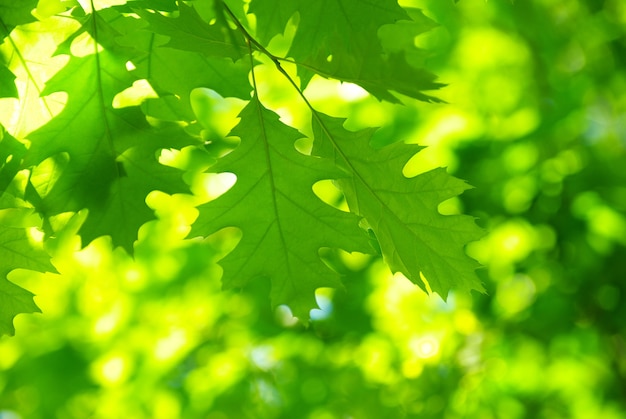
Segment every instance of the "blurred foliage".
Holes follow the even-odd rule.
[[[353,127],[383,123],[374,140],[382,144],[403,139],[429,146],[404,168],[408,176],[442,164],[476,188],[441,205],[440,212],[473,214],[490,233],[467,250],[486,267],[480,272],[489,295],[452,296],[446,301],[427,295],[403,278],[392,278],[380,260],[364,256],[328,252],[327,261],[345,274],[346,291],[319,290],[311,327],[297,324],[287,309],[271,312],[265,290],[221,291],[219,260],[232,246],[232,237],[226,234],[203,241],[183,240],[195,212],[185,196],[152,195],[149,203],[160,218],[141,227],[134,260],[101,237],[80,252],[75,233],[81,214],[67,221],[65,233],[49,244],[55,266],[62,275],[14,271],[9,279],[33,291],[44,315],[17,316],[17,336],[0,338],[0,418],[302,418],[319,419],[342,418],[626,418],[626,80],[626,3],[620,0],[586,0],[473,1],[407,0],[402,4],[418,7],[441,25],[414,41],[429,52],[424,61],[448,86],[437,93],[447,104],[411,104],[407,107],[383,104],[349,87],[314,79],[307,89],[318,106],[346,117]],[[287,115],[297,123],[299,114]]]

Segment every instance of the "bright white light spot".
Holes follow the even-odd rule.
[[[435,337],[431,336],[423,336],[421,337],[416,337],[412,338],[409,342],[409,348],[417,357],[425,359],[434,357],[438,354],[440,347],[439,341]]]
[[[144,79],[134,81],[132,86],[116,94],[112,102],[113,108],[117,109],[134,106],[138,106],[147,99],[152,98],[157,98],[158,96],[148,81]]]
[[[101,375],[105,382],[111,383],[111,384],[120,382],[123,378],[126,367],[126,363],[124,359],[118,356],[119,357],[114,357],[102,363],[101,370]]]
[[[273,353],[273,348],[268,345],[264,345],[253,348],[250,353],[250,357],[253,363],[258,367],[264,370],[268,370],[272,368],[276,364],[276,360]]]
[[[127,61],[125,65],[128,72],[136,70],[136,67],[131,61]]]
[[[102,260],[102,255],[100,251],[94,246],[89,246],[78,252],[74,253],[74,257],[78,263],[84,267],[95,267],[101,264]]]
[[[43,242],[44,234],[44,233],[37,228],[36,227],[33,227],[29,228],[28,233],[32,240],[33,240],[38,243],[39,243]]]
[[[95,42],[88,32],[83,32],[74,39],[71,44],[70,49],[73,56],[78,57],[83,57],[94,54],[97,52],[102,52],[103,50],[102,46]]]
[[[180,155],[180,151],[178,150],[166,149],[162,149],[160,152],[159,158],[159,162],[164,165],[173,166]]]
[[[95,333],[99,335],[111,333],[114,330],[118,322],[119,318],[119,312],[114,312],[105,315],[99,318],[96,322],[94,328]]]
[[[366,98],[369,95],[366,90],[355,84],[346,82],[342,82],[338,88],[338,92],[342,99],[351,102]]]
[[[130,283],[134,283],[138,282],[141,278],[141,273],[138,269],[134,268],[129,268],[125,273],[124,277],[126,281]]]
[[[213,174],[208,176],[204,179],[204,187],[207,192],[208,196],[214,199],[225,193],[227,191],[234,185],[237,179],[235,174],[226,172],[226,173]]]
[[[507,250],[508,251],[514,251],[519,246],[521,242],[521,238],[517,235],[512,234],[505,238],[502,244],[503,244],[503,248]]]
[[[281,121],[286,124],[289,125],[293,125],[293,121],[294,119],[293,115],[290,109],[288,108],[281,107],[276,109],[276,112],[279,116]]]

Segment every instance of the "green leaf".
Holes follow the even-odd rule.
[[[17,98],[19,97],[17,89],[15,83],[15,76],[5,65],[0,65],[0,98],[10,97],[13,98]]]
[[[231,172],[237,175],[237,181],[231,189],[213,201],[199,207],[200,215],[194,224],[192,233],[207,236],[226,227],[239,227],[243,235],[236,248],[220,262],[224,270],[223,283],[225,288],[241,287],[258,277],[269,277],[271,281],[271,298],[273,305],[288,304],[297,317],[307,320],[311,309],[316,307],[314,292],[319,287],[340,287],[339,275],[327,267],[319,256],[320,248],[340,248],[348,251],[371,252],[367,235],[358,225],[359,219],[352,214],[334,209],[318,199],[312,191],[312,185],[319,180],[337,178],[343,176],[328,160],[301,154],[294,148],[294,142],[302,136],[298,131],[281,123],[276,114],[264,108],[255,96],[241,113],[240,121],[231,134],[241,139],[240,145],[211,168],[212,172]]]
[[[300,19],[290,52],[293,57],[298,61],[302,60],[306,62],[321,57],[325,60],[330,55],[341,53],[353,54],[354,41],[361,43],[368,43],[370,47],[377,48],[379,43],[377,32],[380,26],[394,23],[399,20],[408,18],[408,16],[395,0],[321,0],[317,1],[295,0],[287,2],[278,0],[253,0],[250,5],[250,12],[256,14],[259,27],[268,27],[280,34],[289,20],[294,13],[299,12]],[[261,29],[264,38],[269,39],[268,29]]]
[[[31,13],[37,5],[37,0],[26,0],[22,1],[6,0],[0,0],[0,46],[3,42],[5,37],[10,36],[12,30],[17,26],[35,21],[36,19]],[[15,75],[2,63],[0,63],[0,98],[10,97],[13,98],[18,98],[18,92],[15,83]]]
[[[33,210],[26,208],[11,208],[21,206],[6,194],[0,194],[0,336],[4,334],[13,335],[15,331],[13,324],[13,319],[17,314],[26,313],[41,312],[33,300],[33,294],[9,281],[6,276],[15,269],[24,269],[42,272],[57,272],[51,263],[48,254],[30,240],[25,228],[18,221],[32,214]]]
[[[189,100],[191,91],[195,88],[203,87],[213,89],[224,97],[236,97],[244,99],[250,98],[250,87],[248,82],[249,64],[242,60],[235,62],[228,58],[216,57],[190,51],[185,51],[164,46],[166,42],[165,37],[145,30],[137,30],[129,33],[116,40],[122,45],[136,48],[139,52],[138,57],[132,60],[136,68],[132,73],[138,78],[148,80],[160,97],[148,100],[144,105],[147,114],[171,120],[191,120],[195,119]],[[155,109],[164,109],[167,104],[168,112],[154,112]]]
[[[2,194],[13,180],[16,175],[21,168],[22,159],[26,152],[26,147],[7,132],[1,124],[0,127],[0,194]]]
[[[275,36],[283,33],[288,22],[297,11],[298,9],[297,1],[252,0],[249,6],[249,12],[256,16],[257,24],[256,33],[260,41],[267,43]]]
[[[21,0],[17,1],[13,0],[0,0],[0,35],[5,36],[9,34],[15,26],[32,22],[37,19],[32,15],[32,11],[37,7],[38,0]]]
[[[244,56],[249,50],[241,36],[233,38],[229,28],[218,24],[211,25],[203,20],[198,14],[195,9],[181,2],[179,5],[180,15],[174,18],[164,16],[157,12],[149,12],[145,10],[135,10],[138,15],[150,24],[150,29],[156,33],[170,37],[167,47],[187,51],[200,52],[208,56],[229,57],[234,61]],[[238,43],[234,44],[232,39],[235,39]]]
[[[177,0],[127,0],[127,5],[133,8],[150,9],[171,12],[178,10]]]
[[[0,335],[9,335],[13,336],[15,333],[15,329],[13,325],[13,320],[16,315],[23,313],[30,313],[41,312],[33,300],[33,294],[26,290],[14,284],[3,277],[0,277]],[[0,225],[0,241],[4,240],[6,233]],[[11,246],[15,242],[9,242]],[[5,270],[3,265],[0,269]],[[10,235],[12,231],[7,234]]]
[[[155,190],[171,193],[187,191],[179,170],[161,165],[156,154],[163,148],[175,148],[190,144],[192,140],[176,127],[161,127],[158,131],[149,125],[139,107],[113,108],[113,100],[116,94],[130,86],[134,80],[125,68],[129,59],[128,50],[117,45],[114,40],[118,33],[108,22],[124,23],[120,15],[109,8],[88,17],[84,27],[105,49],[97,51],[94,39],[94,53],[83,57],[72,57],[68,64],[47,83],[44,94],[63,91],[69,93],[68,103],[62,112],[46,125],[28,136],[32,143],[26,158],[26,164],[37,165],[48,159],[69,160],[59,176],[50,170],[48,179],[40,180],[36,190],[42,195],[37,208],[46,217],[59,213],[89,209],[89,215],[79,232],[86,243],[102,235],[111,235],[114,245],[122,246],[131,253],[139,226],[155,217],[145,203],[146,194]]]
[[[380,100],[385,100],[392,103],[400,103],[400,101],[392,92],[396,92],[426,102],[441,102],[440,99],[424,93],[423,90],[433,90],[444,86],[435,82],[435,76],[426,70],[415,68],[408,63],[404,54],[400,53],[388,54],[390,55],[378,56],[370,54],[366,55],[358,62],[345,55],[341,55],[327,64],[323,64],[316,68],[317,73],[325,77],[337,79],[359,85]]]
[[[314,113],[313,119],[314,145],[313,154],[332,159],[341,168],[350,174],[349,178],[338,180],[352,211],[366,219],[379,241],[385,261],[393,272],[400,272],[424,289],[428,288],[420,277],[420,273],[424,275],[431,289],[445,299],[452,288],[468,291],[473,290],[484,291],[475,271],[480,265],[465,254],[464,248],[467,243],[479,239],[483,234],[471,217],[460,215],[441,215],[438,211],[438,205],[443,201],[458,195],[469,187],[466,183],[447,174],[444,169],[437,169],[407,179],[402,173],[402,169],[410,158],[419,150],[419,146],[395,143],[377,150],[369,145],[373,129],[351,132],[343,127],[344,119],[330,117],[320,113]]]
[[[435,75],[423,69],[415,67],[408,63],[404,52],[388,52],[383,49],[379,35],[381,27],[393,25],[399,21],[411,21],[410,15],[393,0],[370,1],[366,0],[333,0],[311,2],[302,0],[286,2],[267,0],[252,0],[249,10],[256,15],[261,38],[269,38],[272,32],[282,31],[290,17],[299,10],[300,19],[289,53],[299,65],[298,74],[306,86],[313,74],[357,84],[379,99],[394,102],[400,102],[390,91],[394,91],[424,101],[440,101],[422,92],[442,87],[435,81]],[[430,27],[415,25],[413,38]],[[399,30],[406,31],[406,25]]]

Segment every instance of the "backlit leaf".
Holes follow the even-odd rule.
[[[301,154],[294,148],[294,142],[303,135],[280,122],[277,115],[263,107],[254,97],[240,115],[241,121],[231,134],[241,139],[240,145],[210,169],[215,172],[232,172],[238,177],[235,185],[222,196],[200,207],[200,216],[194,224],[194,232],[206,236],[226,227],[239,227],[243,235],[237,247],[220,262],[224,269],[223,283],[226,288],[241,287],[259,277],[269,277],[271,284],[271,297],[273,305],[288,304],[298,318],[306,320],[310,310],[316,307],[314,292],[319,287],[340,287],[339,275],[327,267],[319,256],[320,249],[325,247],[364,252],[370,252],[366,234],[358,225],[358,217],[330,207],[315,196],[311,188],[315,182],[344,175],[327,160]]]

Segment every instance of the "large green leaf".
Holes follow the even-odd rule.
[[[60,175],[50,171],[47,179],[40,180],[36,190],[42,195],[37,209],[46,216],[88,208],[89,215],[79,232],[86,243],[101,235],[111,235],[114,244],[131,251],[139,226],[155,217],[145,203],[146,194],[154,190],[172,193],[185,191],[186,187],[178,171],[158,163],[157,152],[163,148],[179,147],[191,143],[180,129],[163,127],[157,130],[149,125],[139,107],[113,108],[113,100],[116,94],[130,86],[134,80],[126,69],[126,63],[129,59],[128,50],[115,43],[118,32],[109,22],[121,23],[123,17],[109,8],[88,17],[83,27],[93,38],[94,53],[81,57],[72,57],[68,64],[47,83],[44,93],[65,92],[69,95],[67,105],[59,115],[29,136],[32,143],[26,158],[26,164],[37,165],[48,159],[66,161]]]
[[[298,131],[281,123],[276,114],[264,108],[255,96],[240,114],[240,121],[231,134],[241,139],[240,145],[210,169],[214,172],[231,172],[237,175],[237,181],[231,189],[217,199],[199,207],[200,215],[193,227],[193,233],[206,236],[226,227],[239,227],[243,235],[236,248],[220,262],[224,269],[223,283],[226,288],[242,287],[257,277],[268,277],[271,281],[271,297],[273,305],[288,304],[298,318],[308,319],[310,309],[317,307],[313,293],[319,287],[340,287],[339,275],[325,265],[319,255],[320,248],[340,248],[350,251],[370,252],[367,235],[358,225],[358,217],[330,207],[316,197],[311,186],[319,180],[341,177],[343,173],[335,168],[329,160],[300,154],[294,147],[294,142],[302,136]]]
[[[38,0],[22,0],[18,1],[12,0],[0,0],[0,35],[4,37],[4,36],[8,35],[15,26],[32,22],[36,20],[32,13],[36,6],[37,6]]]
[[[393,0],[324,0],[312,2],[303,0],[285,2],[277,0],[252,0],[249,11],[256,15],[262,39],[269,38],[273,32],[282,32],[288,20],[294,13],[299,12],[299,21],[289,54],[299,65],[298,74],[306,84],[313,74],[358,84],[378,98],[393,102],[398,102],[392,91],[425,101],[437,100],[422,92],[440,87],[435,81],[435,76],[421,68],[417,68],[408,63],[403,52],[388,52],[382,47],[379,35],[380,28],[386,26],[393,31],[393,25],[400,21],[410,21],[410,16]],[[418,25],[415,21],[413,38],[431,28],[429,24]],[[406,32],[408,26],[404,25],[397,30]]]
[[[314,145],[313,153],[334,160],[338,166],[350,174],[349,178],[338,180],[352,211],[365,218],[378,239],[386,262],[393,272],[401,272],[413,282],[427,289],[419,274],[424,275],[431,289],[446,298],[450,289],[454,288],[467,291],[484,289],[474,271],[479,267],[478,263],[465,254],[464,247],[468,242],[478,240],[483,234],[471,217],[462,215],[441,215],[438,211],[439,204],[443,201],[458,195],[469,187],[466,183],[447,174],[445,169],[436,169],[407,179],[402,173],[402,169],[408,160],[419,150],[420,146],[395,143],[380,149],[371,148],[370,141],[373,130],[349,131],[343,127],[344,119],[330,117],[320,113],[314,113],[313,119]]]

